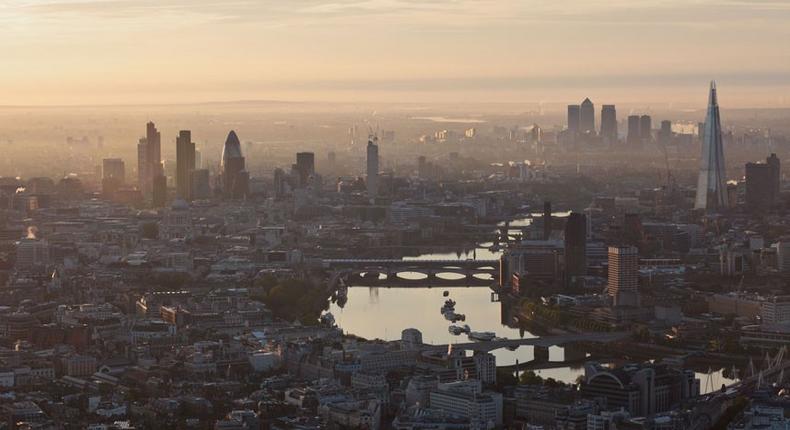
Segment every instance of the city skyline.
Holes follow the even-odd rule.
[[[34,2],[13,0],[3,6],[5,68],[0,74],[10,88],[0,105],[23,105],[161,103],[263,99],[270,100],[368,102],[493,101],[565,101],[583,92],[593,100],[621,103],[638,99],[659,102],[700,102],[693,88],[713,78],[728,88],[728,104],[735,106],[788,106],[787,91],[790,86],[790,53],[782,41],[788,39],[789,4],[765,0],[755,2],[698,0],[690,3],[676,1],[588,2],[445,1],[417,2],[402,0],[334,1],[312,0],[295,5],[247,1],[228,2],[171,0],[155,2],[45,0]],[[216,72],[218,64],[224,64],[221,74]],[[516,50],[530,55],[512,55]]]

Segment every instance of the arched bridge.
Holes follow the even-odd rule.
[[[435,282],[468,284],[475,281],[479,282],[489,282],[498,279],[499,273],[499,260],[479,260],[475,259],[459,260],[448,259],[444,260],[361,259],[326,259],[322,261],[323,268],[339,272],[346,272],[351,276],[373,278],[382,281],[405,283],[414,283]],[[414,274],[421,276],[416,278]]]
[[[623,341],[631,337],[631,333],[627,332],[591,332],[587,333],[571,333],[559,335],[539,337],[523,339],[500,339],[488,341],[479,341],[461,342],[452,344],[452,349],[458,349],[489,352],[501,348],[513,348],[521,346],[532,346],[544,348],[566,345],[578,342],[591,342],[606,343]],[[447,350],[449,345],[444,344],[440,345],[426,345],[424,349],[443,350]]]

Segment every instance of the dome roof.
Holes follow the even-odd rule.
[[[232,129],[229,133],[224,146],[221,161],[221,165],[224,166],[226,159],[237,158],[242,158],[241,147],[240,142],[235,132]]]

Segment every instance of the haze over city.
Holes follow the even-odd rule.
[[[790,428],[790,180],[782,166],[790,157],[790,2],[777,0],[224,0],[0,0],[0,254],[0,430],[778,430]]]
[[[582,92],[596,99],[606,97],[616,102],[704,102],[704,94],[691,90],[714,78],[729,88],[728,99],[733,107],[787,107],[786,93],[790,85],[789,4],[781,0],[663,0],[568,0],[558,1],[536,0],[308,0],[298,1],[136,0],[7,0],[0,8],[3,96],[0,105],[24,105],[174,103],[244,100],[332,101],[354,102],[568,102]]]

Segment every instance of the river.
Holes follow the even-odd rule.
[[[466,316],[466,320],[458,325],[468,324],[473,331],[494,331],[498,337],[514,339],[537,337],[528,331],[509,327],[501,323],[501,304],[492,300],[492,291],[485,287],[431,287],[419,288],[355,287],[348,288],[348,300],[341,309],[335,302],[331,304],[330,311],[334,316],[338,325],[347,333],[370,339],[397,340],[401,338],[401,331],[407,328],[415,328],[421,331],[425,344],[450,344],[468,341],[466,335],[454,336],[448,332],[449,323],[439,311],[447,298],[442,295],[444,291],[449,291],[449,297],[456,302],[455,311]],[[474,249],[462,252],[436,252],[403,259],[499,259],[501,252],[488,249],[492,243],[483,243]],[[533,346],[522,346],[514,351],[500,349],[493,352],[500,367],[533,360]],[[536,370],[537,374],[546,378],[550,377],[563,382],[572,383],[585,372],[582,365],[575,365]],[[697,373],[703,393],[720,388],[722,383],[728,384],[733,381],[721,375],[723,371],[719,370],[711,374],[710,383],[706,373]],[[564,349],[560,347],[550,347],[549,352],[549,361],[563,361]],[[529,226],[530,218],[511,221],[510,227]],[[557,213],[558,217],[568,213]]]

